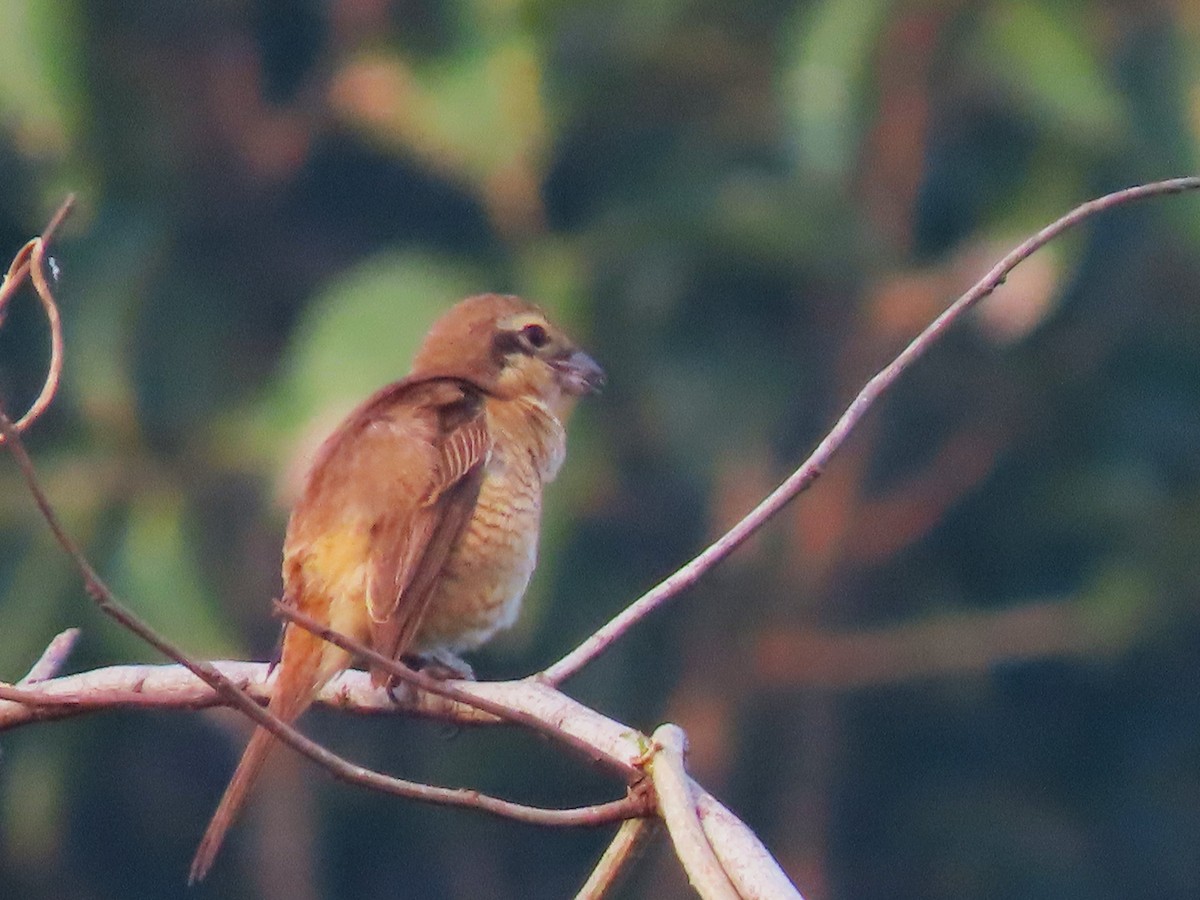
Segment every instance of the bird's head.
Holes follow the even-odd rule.
[[[488,294],[468,298],[455,305],[433,325],[414,360],[413,375],[446,375],[472,382],[488,394],[504,399],[527,397],[540,400],[559,416],[565,415],[578,397],[598,390],[604,384],[604,371],[537,307],[515,296]]]

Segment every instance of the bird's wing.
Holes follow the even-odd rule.
[[[373,647],[393,659],[407,651],[418,630],[447,557],[474,511],[483,474],[483,467],[491,444],[481,401],[452,401],[448,398],[438,398],[439,430],[434,445],[436,455],[415,509],[405,509],[396,514],[385,513],[377,521],[372,540],[373,573],[368,599]]]
[[[333,529],[349,526],[365,537],[366,597],[370,643],[379,652],[394,659],[407,651],[416,635],[446,559],[473,512],[491,444],[481,396],[467,384],[451,379],[408,379],[386,388],[363,404],[331,438],[314,465],[307,493],[326,492],[319,505],[340,522]],[[316,540],[330,532],[329,524],[290,529],[310,532]],[[382,673],[374,673],[376,682],[386,680]]]

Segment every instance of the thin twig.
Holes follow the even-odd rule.
[[[27,412],[15,421],[16,431],[24,431],[42,414],[52,401],[57,391],[63,364],[63,339],[61,321],[57,305],[44,274],[44,263],[46,247],[74,206],[74,195],[69,195],[60,206],[40,236],[31,240],[19,251],[0,285],[0,325],[3,324],[8,304],[22,285],[26,277],[31,275],[35,290],[44,309],[51,334],[51,356],[46,377],[41,391]],[[0,445],[6,438],[0,434]]]
[[[1093,215],[1133,201],[1200,188],[1200,177],[1187,177],[1145,184],[1112,193],[1081,205],[1021,243],[992,268],[986,276],[947,308],[885,368],[871,378],[806,461],[746,516],[700,554],[635,601],[569,653],[540,674],[550,684],[560,684],[605,651],[640,620],[694,584],[760,528],[793,499],[812,484],[876,400],[940,339],[958,318],[1001,285],[1010,271],[1042,246]]]
[[[80,628],[68,628],[54,637],[25,676],[18,682],[18,686],[28,686],[54,677],[64,665],[80,634]]]
[[[621,824],[614,838],[577,894],[574,900],[601,900],[617,883],[631,861],[636,858],[656,829],[656,820],[648,818],[627,820]]]
[[[666,824],[675,850],[693,886],[705,900],[739,900],[739,895],[731,883],[704,830],[698,815],[696,798],[692,790],[692,782],[685,769],[686,735],[677,725],[665,724],[656,729],[652,738],[654,746],[646,767],[652,779],[658,799],[660,814]]]

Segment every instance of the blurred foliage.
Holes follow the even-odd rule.
[[[7,0],[0,16],[0,253],[16,252],[70,188],[81,204],[56,252],[69,350],[63,393],[29,440],[51,496],[95,563],[135,609],[197,654],[268,657],[279,628],[269,615],[287,506],[314,444],[366,391],[403,374],[416,343],[436,314],[467,292],[516,291],[543,302],[608,368],[611,387],[573,422],[571,458],[549,497],[542,563],[519,626],[475,658],[483,677],[519,676],[551,662],[747,510],[810,449],[860,384],[1013,243],[1079,201],[1119,186],[1196,171],[1200,137],[1200,15],[1183,0],[961,0],[897,3],[880,0],[503,0],[223,0]],[[755,828],[808,897],[1190,897],[1200,878],[1200,262],[1198,198],[1181,196],[1108,214],[1030,261],[876,410],[815,487],[733,560],[567,685],[579,699],[647,731],[667,719],[689,730],[695,774]],[[30,728],[0,736],[0,896],[25,899],[185,896],[186,864],[246,733],[234,717],[125,713]],[[563,897],[580,884],[609,835],[547,832],[346,790],[282,758],[200,895],[236,898]],[[450,733],[432,724],[315,713],[305,727],[354,759],[404,775],[561,805],[609,795],[611,786],[518,733]],[[17,679],[59,628],[84,628],[74,668],[154,657],[93,612],[6,461],[0,469],[0,678]],[[20,302],[0,332],[0,396],[15,409],[39,388],[47,340],[34,303]],[[687,897],[686,883],[661,843],[623,887],[622,897]]]

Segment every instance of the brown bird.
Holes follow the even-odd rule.
[[[381,389],[350,414],[320,448],[289,522],[283,553],[284,599],[310,616],[392,658],[421,654],[445,672],[469,676],[470,669],[456,654],[476,648],[513,622],[536,561],[542,489],[557,474],[566,453],[565,423],[578,397],[598,389],[604,378],[602,369],[534,306],[516,297],[486,294],[463,300],[439,319],[426,336],[407,378]],[[294,625],[287,625],[269,710],[289,722],[306,710],[323,684],[350,665],[351,654]],[[268,730],[257,728],[200,843],[190,871],[191,884],[205,877],[228,829],[275,742]],[[386,684],[386,673],[374,671],[373,682]]]

